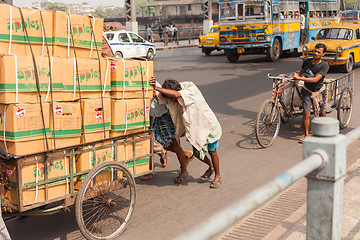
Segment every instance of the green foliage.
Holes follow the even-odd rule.
[[[141,14],[142,13],[141,6],[148,3],[154,2],[154,0],[136,0],[136,10],[137,14]],[[144,14],[146,15],[150,14],[149,13],[147,8],[144,8]],[[152,13],[155,13],[155,9],[153,9],[149,11]]]
[[[46,9],[49,10],[64,11],[65,13],[68,9],[66,6],[54,4],[51,4],[47,6]]]
[[[347,10],[351,10],[354,9],[355,1],[356,0],[345,0],[345,6]]]
[[[95,17],[103,18],[114,17],[120,17],[124,16],[123,11],[123,9],[121,8],[108,9],[104,10],[100,8],[98,8],[91,14]]]

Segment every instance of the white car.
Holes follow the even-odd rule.
[[[139,57],[143,57],[149,60],[153,60],[156,53],[155,45],[145,40],[140,36],[136,33],[123,30],[118,31],[112,31],[104,33],[109,43],[112,50],[117,57],[126,58]]]

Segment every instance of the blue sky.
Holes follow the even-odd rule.
[[[110,6],[123,7],[124,3],[124,0],[108,0],[104,1],[94,0],[83,0],[79,1],[69,0],[55,0],[56,2],[60,2],[68,4],[72,3],[78,3],[87,2],[95,6],[103,5],[104,6]],[[33,2],[36,2],[40,0],[13,0],[15,6],[24,7],[30,7]]]

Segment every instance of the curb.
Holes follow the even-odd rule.
[[[157,51],[160,50],[165,50],[169,49],[182,48],[192,47],[196,47],[199,45],[195,44],[191,44],[189,45],[185,45],[173,46],[169,46],[157,47],[155,46]]]

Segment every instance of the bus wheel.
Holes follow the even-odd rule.
[[[269,48],[267,54],[267,58],[271,61],[275,62],[278,61],[281,54],[281,44],[278,38],[275,38],[273,43],[272,47]]]
[[[237,53],[236,49],[234,50],[225,50],[225,53],[227,58],[229,62],[237,62],[239,58],[240,54],[238,53]]]

